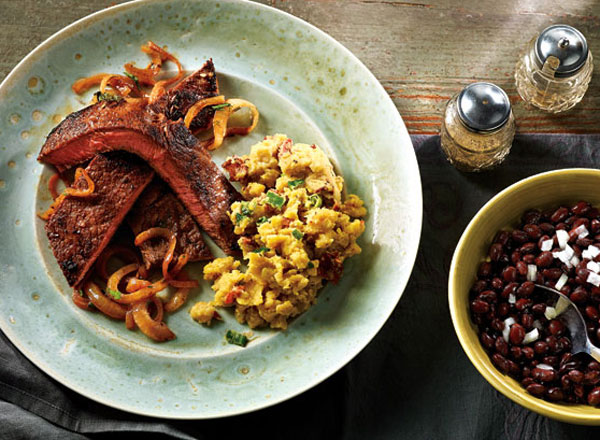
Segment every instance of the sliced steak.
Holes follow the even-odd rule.
[[[188,256],[190,261],[211,260],[213,256],[203,239],[201,231],[191,216],[170,190],[166,184],[159,179],[155,179],[144,191],[135,204],[127,218],[129,224],[135,235],[154,227],[166,228],[177,233],[177,245],[175,251],[175,258],[185,252]],[[161,239],[144,241],[140,248],[145,265],[147,269],[162,263],[168,248],[168,241]]]
[[[188,110],[197,102],[204,99],[216,96],[219,94],[217,78],[212,60],[210,59],[197,71],[187,77],[163,95],[155,102],[149,106],[150,110],[158,114],[163,114],[166,118],[174,121],[184,118]],[[194,118],[190,127],[193,132],[210,127],[214,112],[213,108],[205,108]]]
[[[153,178],[155,172],[137,157],[124,153],[113,153],[109,155],[96,155],[85,169],[95,186],[94,193],[88,197],[67,197],[60,204],[45,225],[46,232],[53,252],[70,286],[79,285],[100,254],[108,244],[127,213],[137,198]],[[85,189],[87,185],[83,176],[72,184],[74,188]]]
[[[70,115],[49,134],[38,158],[42,162],[53,165],[61,171],[90,159],[99,153],[121,150],[136,154],[147,162],[171,188],[198,223],[227,254],[238,254],[238,248],[233,232],[233,227],[227,213],[231,204],[241,198],[240,194],[236,191],[213,161],[207,151],[200,146],[196,138],[181,121],[171,122],[163,115],[148,111],[144,101],[132,102],[122,101],[102,101]]]

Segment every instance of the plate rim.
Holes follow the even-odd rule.
[[[341,43],[324,31],[304,20],[278,8],[247,0],[220,0],[226,3],[241,4],[247,7],[265,10],[275,14],[279,14],[308,28],[325,39],[356,63],[364,75],[374,82],[376,88],[383,93],[385,104],[393,110],[393,115],[402,132],[400,137],[405,137],[412,148],[409,160],[414,171],[418,188],[412,196],[419,208],[414,214],[414,231],[405,230],[403,234],[415,233],[417,237],[414,248],[406,249],[405,260],[408,268],[407,275],[397,287],[397,301],[385,316],[380,325],[372,327],[369,334],[351,350],[342,362],[335,363],[315,379],[308,381],[305,385],[278,397],[246,409],[235,410],[220,414],[182,414],[164,414],[159,410],[154,412],[137,409],[135,405],[128,406],[114,403],[107,399],[92,393],[84,388],[69,382],[68,377],[55,370],[22,344],[17,336],[0,319],[0,329],[11,343],[38,369],[67,388],[87,398],[103,405],[132,414],[169,420],[206,420],[237,416],[253,412],[273,406],[291,399],[313,388],[329,378],[358,356],[383,328],[396,308],[404,293],[412,274],[420,245],[422,231],[423,211],[422,183],[420,170],[412,140],[400,113],[381,83],[359,58]],[[115,14],[143,5],[164,2],[164,0],[134,0],[104,8],[83,17],[58,30],[35,47],[11,70],[0,84],[0,100],[13,81],[18,80],[17,76],[26,73],[28,65],[33,62],[49,48],[66,40],[86,25]]]

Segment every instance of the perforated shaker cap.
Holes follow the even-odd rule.
[[[560,62],[555,75],[559,77],[567,77],[572,75],[582,68],[588,57],[588,47],[587,42],[583,34],[576,29],[570,26],[562,24],[558,24],[549,27],[543,30],[538,37],[535,43],[535,52],[540,69],[550,55],[557,58]]]
[[[503,126],[509,118],[511,110],[510,102],[506,93],[499,87],[492,83],[478,82],[469,85],[462,90],[457,99],[457,106],[458,114],[463,123],[469,128],[474,131],[487,132],[495,130]]]

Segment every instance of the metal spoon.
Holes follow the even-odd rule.
[[[536,288],[544,290],[550,294],[553,294],[557,301],[561,296],[568,306],[560,315],[564,320],[569,331],[572,344],[571,354],[586,353],[596,360],[600,362],[600,348],[592,344],[587,333],[585,320],[576,305],[565,295],[552,288],[536,284]]]

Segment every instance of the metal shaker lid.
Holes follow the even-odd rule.
[[[466,126],[472,130],[485,132],[495,130],[503,126],[509,118],[511,110],[511,105],[507,94],[499,87],[491,83],[480,82],[470,84],[461,91],[457,99],[457,108],[459,117]]]
[[[549,56],[554,56],[559,60],[560,64],[556,71],[556,76],[563,77],[567,77],[577,72],[585,63],[588,57],[588,46],[585,38],[581,32],[570,26],[562,24],[558,24],[549,27],[542,31],[535,42],[535,52],[540,68],[542,67]]]

